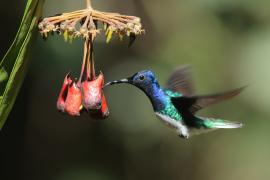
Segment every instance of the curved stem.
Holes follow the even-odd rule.
[[[95,38],[91,37],[90,44],[90,65],[91,79],[94,80],[96,79],[94,60],[94,55],[93,54],[94,50],[93,47],[94,49],[93,44],[94,39]]]
[[[91,36],[90,36],[87,41],[88,41],[87,52],[88,52],[87,55],[87,61],[86,70],[86,74],[87,80],[93,81],[91,80],[93,80],[91,76],[90,62],[91,60]]]
[[[86,67],[86,76],[87,80],[88,80],[92,81],[96,79],[95,70],[94,62],[93,49],[93,43],[94,39],[92,35],[91,34],[87,40],[88,41],[87,44],[87,53],[86,64],[87,62]]]
[[[80,85],[81,83],[82,79],[84,71],[85,71],[85,66],[88,54],[88,42],[89,41],[85,40],[84,45],[84,53],[82,65],[81,70],[80,76],[78,82]]]

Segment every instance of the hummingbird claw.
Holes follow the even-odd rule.
[[[182,138],[187,139],[189,138],[189,132],[188,128],[181,123],[178,123],[178,129],[177,127],[178,136]]]
[[[179,134],[178,136],[185,139],[189,139],[189,134]]]

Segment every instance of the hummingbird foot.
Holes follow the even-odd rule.
[[[189,132],[187,127],[182,125],[183,126],[179,126],[178,129],[178,136],[182,138],[187,139],[189,138]]]
[[[185,139],[189,139],[189,135],[187,135],[179,134],[178,136]]]

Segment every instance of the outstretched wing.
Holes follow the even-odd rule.
[[[175,69],[169,77],[167,82],[165,88],[170,90],[174,92],[178,92],[184,95],[185,96],[191,96],[193,93],[193,89],[191,81],[191,76],[190,69],[191,69],[189,65],[184,65],[186,66],[180,66]]]
[[[171,98],[172,102],[174,105],[180,112],[187,111],[192,112],[190,113],[194,114],[198,111],[203,108],[222,101],[229,99],[241,93],[245,87],[243,87],[229,91],[217,94],[212,95],[200,96],[191,96],[175,97]]]

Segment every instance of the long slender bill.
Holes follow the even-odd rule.
[[[112,81],[111,81],[105,84],[104,87],[115,84],[124,83],[130,83],[130,82],[129,78],[127,78],[125,79],[118,80]]]

